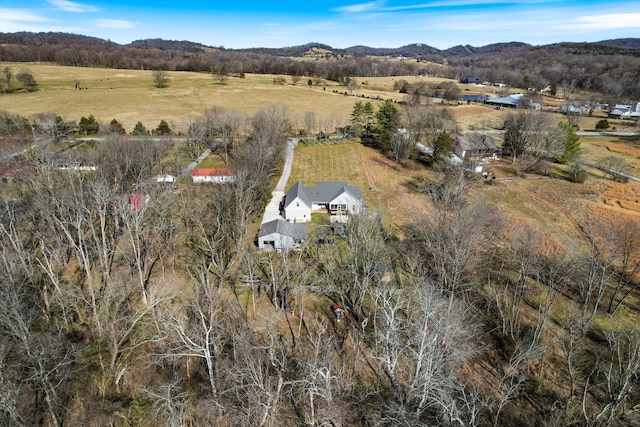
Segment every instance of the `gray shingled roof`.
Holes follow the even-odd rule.
[[[298,181],[289,190],[286,194],[285,202],[286,206],[298,197],[311,207],[311,203],[327,203],[334,199],[345,191],[358,200],[362,200],[363,196],[360,187],[350,185],[345,181],[321,181],[315,186],[307,186]]]
[[[259,238],[270,234],[277,233],[282,235],[291,237],[298,240],[302,240],[306,238],[307,234],[307,228],[302,225],[290,223],[283,219],[276,219],[262,225],[259,232]]]
[[[310,209],[312,205],[311,200],[307,194],[305,190],[305,186],[299,181],[298,181],[288,190],[285,196],[285,202],[287,207],[293,200],[299,197]]]
[[[497,150],[493,137],[489,135],[474,135],[472,136],[459,136],[456,138],[459,146],[465,151],[488,151]]]

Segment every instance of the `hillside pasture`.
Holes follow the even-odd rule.
[[[294,87],[287,78],[285,84],[274,84],[274,75],[255,75],[247,74],[244,78],[230,77],[222,84],[210,74],[187,72],[167,72],[169,79],[168,86],[161,89],[155,87],[151,70],[123,70],[68,67],[40,64],[0,63],[0,67],[10,67],[16,71],[26,67],[30,69],[40,89],[31,93],[14,93],[0,96],[0,110],[29,117],[39,113],[55,113],[67,121],[79,121],[81,117],[92,115],[103,125],[116,118],[129,133],[139,120],[148,129],[154,129],[161,119],[166,120],[174,131],[180,131],[194,117],[203,113],[206,109],[216,107],[239,111],[250,116],[260,109],[275,103],[282,103],[288,107],[295,130],[304,128],[304,112],[315,112],[317,127],[333,132],[335,127],[347,125],[355,98],[332,92],[333,88],[345,90],[334,82],[323,82],[322,86],[310,86],[301,82]],[[76,81],[82,89],[76,90]]]

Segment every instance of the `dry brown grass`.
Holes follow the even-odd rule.
[[[108,123],[115,117],[129,132],[139,120],[149,129],[155,128],[161,119],[167,120],[173,130],[180,130],[192,117],[202,114],[206,108],[218,107],[235,110],[251,115],[258,110],[274,103],[287,104],[296,129],[302,129],[304,113],[308,111],[315,112],[319,125],[342,126],[348,123],[355,98],[334,93],[332,89],[345,89],[328,81],[326,85],[309,87],[306,83],[278,85],[273,84],[273,75],[248,75],[244,78],[232,77],[221,85],[208,74],[187,72],[169,72],[169,86],[160,90],[153,86],[152,72],[144,70],[120,70],[54,66],[55,65],[1,63],[0,67],[10,66],[16,71],[26,66],[30,69],[39,85],[40,90],[32,93],[16,93],[0,96],[0,109],[27,117],[40,113],[56,113],[68,121],[77,121],[92,114],[101,123]],[[75,90],[76,79],[85,90]]]

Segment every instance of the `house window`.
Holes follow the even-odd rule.
[[[299,202],[296,202],[296,206],[299,207]]]

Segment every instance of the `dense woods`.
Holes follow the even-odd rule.
[[[535,87],[539,90],[552,83],[563,86],[567,92],[589,91],[616,102],[640,98],[640,84],[637,78],[640,73],[640,50],[637,39],[576,44],[563,43],[544,46],[533,46],[521,43],[505,43],[476,48],[469,46],[458,46],[442,51],[423,44],[415,44],[396,49],[377,49],[360,46],[344,49],[333,49],[328,46],[316,43],[279,49],[251,49],[237,50],[209,47],[188,41],[143,40],[124,45],[90,37],[58,33],[0,33],[0,61],[19,62],[41,61],[70,66],[108,68],[190,71],[234,74],[247,73],[279,74],[323,78],[338,81],[347,77],[374,77],[400,75],[415,75],[425,69],[440,77],[459,79],[464,76],[473,75],[484,81],[503,82],[512,87]],[[303,56],[313,48],[328,52],[315,60],[301,61],[291,58]],[[391,60],[392,57],[403,57],[403,61]],[[442,67],[443,62],[450,66]]]
[[[238,181],[218,186],[168,186],[152,181],[157,168],[175,147],[171,141],[124,137],[118,132],[107,132],[91,149],[61,152],[53,158],[32,150],[22,159],[33,165],[1,187],[0,242],[0,367],[1,421],[7,425],[255,425],[474,426],[545,425],[626,426],[640,421],[640,335],[636,325],[606,314],[633,309],[627,302],[636,297],[640,255],[640,228],[633,220],[605,221],[586,212],[574,216],[582,235],[579,245],[569,247],[531,223],[471,195],[482,182],[460,169],[436,162],[430,177],[407,183],[420,201],[402,227],[394,227],[375,209],[351,217],[336,245],[305,244],[301,251],[256,253],[248,230],[260,214],[271,190],[268,183],[281,163],[286,135],[291,131],[288,109],[276,104],[246,119],[231,111],[209,110],[191,125],[179,147],[192,157],[219,141],[218,155],[234,161]],[[412,136],[431,145],[443,126],[454,131],[455,120],[438,106],[399,109],[392,103],[383,103],[377,110],[359,102],[354,108],[354,121],[364,131],[371,124],[375,146],[394,154],[393,133],[384,131],[407,123]],[[519,148],[517,160],[546,154],[544,140]],[[240,273],[263,278],[257,285],[243,285],[236,281]],[[60,163],[96,165],[95,171],[58,167]],[[330,310],[332,303],[348,309],[341,319]],[[249,138],[237,131],[245,119],[249,127]],[[528,118],[528,127],[542,122]]]
[[[83,426],[501,426],[628,426],[640,424],[640,332],[639,325],[640,227],[635,217],[602,215],[562,194],[562,188],[595,195],[570,176],[553,177],[570,231],[553,234],[559,219],[525,217],[491,200],[488,190],[501,184],[448,162],[459,127],[454,107],[388,100],[378,103],[355,101],[347,139],[326,139],[341,156],[350,145],[381,155],[375,160],[404,176],[401,186],[412,199],[401,207],[404,221],[394,224],[377,205],[350,216],[340,231],[319,245],[317,230],[329,230],[328,219],[317,217],[301,250],[257,252],[254,242],[261,217],[282,166],[293,125],[288,107],[277,102],[250,115],[218,107],[205,109],[182,128],[173,130],[165,120],[149,131],[139,121],[129,136],[116,119],[101,124],[91,115],[69,124],[52,112],[28,118],[0,111],[1,171],[7,171],[0,186],[0,425]],[[103,40],[64,35],[3,35],[0,60],[64,62],[68,65],[230,73],[259,72],[331,78],[416,73],[428,63],[348,56],[304,62],[265,53],[227,51],[184,42],[145,41],[123,47]],[[635,96],[628,69],[637,77],[638,57],[612,46],[595,53],[562,54],[563,62],[551,60],[555,50],[512,44],[484,50],[461,47],[466,55],[448,56],[447,76],[473,74],[513,84],[524,76],[592,91],[613,81],[626,87],[618,96]],[[550,162],[575,162],[567,174],[585,174],[575,129],[545,112],[519,108],[504,114],[502,154],[515,176],[549,175]],[[218,185],[193,185],[184,176],[172,184],[155,181],[158,174],[182,167],[180,160],[193,161],[207,149],[234,172],[235,181]],[[314,111],[304,116],[307,137],[317,125]],[[597,59],[600,75],[592,75],[584,61]],[[428,160],[416,148],[417,142],[433,150]],[[519,203],[513,187],[504,187],[503,194]],[[300,144],[325,144],[325,139],[310,139]]]

